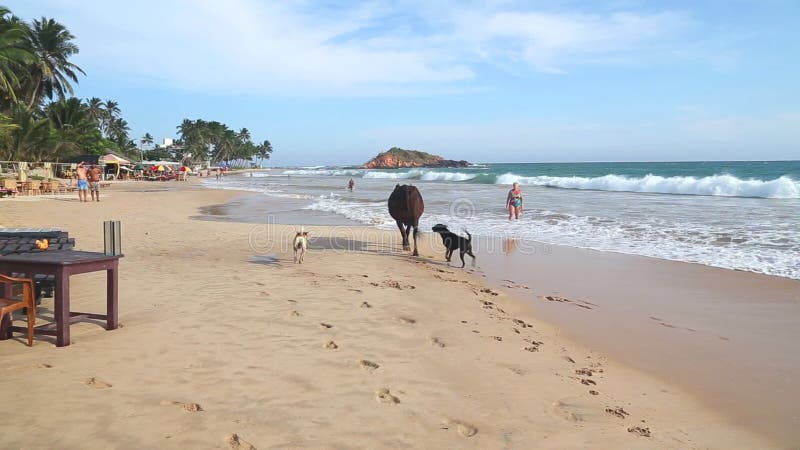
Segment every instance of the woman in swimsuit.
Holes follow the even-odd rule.
[[[523,198],[518,182],[514,182],[512,188],[509,192],[507,198],[507,206],[509,213],[509,220],[511,220],[512,216],[517,219],[519,219],[522,210],[522,206]]]

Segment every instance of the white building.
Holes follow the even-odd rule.
[[[170,147],[174,145],[174,139],[172,138],[163,138],[163,140],[162,144],[157,144],[158,149],[159,148],[166,148]]]

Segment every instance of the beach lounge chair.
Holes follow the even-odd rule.
[[[22,293],[20,299],[0,297],[0,324],[5,315],[17,310],[27,308],[27,328],[28,346],[32,346],[34,331],[36,308],[34,293],[33,280],[26,278],[16,278],[7,276],[0,274],[0,284],[14,283],[18,283],[22,285]],[[6,289],[0,289],[0,295],[7,291]],[[11,332],[10,327],[8,332]]]

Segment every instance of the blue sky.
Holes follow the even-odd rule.
[[[482,162],[616,161],[800,159],[800,2],[794,0],[660,1],[433,1],[344,1],[172,0],[125,2],[63,0],[7,1],[8,8],[26,20],[44,16],[55,18],[71,29],[81,50],[75,60],[87,73],[75,90],[77,96],[118,100],[135,136],[176,137],[175,127],[185,118],[221,121],[235,128],[248,127],[255,140],[269,139],[275,149],[273,165],[354,164],[393,146],[420,149],[453,158]]]

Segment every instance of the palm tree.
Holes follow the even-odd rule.
[[[105,112],[108,119],[116,119],[122,113],[119,107],[119,103],[113,100],[109,99],[104,102],[105,108]]]
[[[88,111],[91,119],[95,121],[98,125],[101,123],[103,118],[105,114],[105,106],[102,100],[96,97],[93,97],[87,101]]]
[[[104,107],[103,112],[101,116],[101,120],[100,127],[101,131],[106,137],[110,137],[111,133],[110,130],[113,123],[120,115],[121,113],[118,102],[109,99],[102,103]]]
[[[248,129],[246,128],[241,128],[238,134],[239,138],[242,143],[247,143],[251,141],[251,135]]]
[[[140,140],[140,142],[142,146],[149,146],[153,144],[154,140],[151,134],[148,131]]]
[[[79,49],[72,41],[75,37],[61,24],[52,19],[43,18],[39,20],[34,20],[28,34],[28,44],[34,56],[34,63],[29,67],[28,92],[28,110],[32,109],[39,104],[42,98],[52,99],[54,94],[60,99],[66,99],[66,93],[73,94],[73,89],[70,81],[78,83],[77,73],[86,74],[81,68],[70,62],[69,58],[78,53]]]
[[[256,147],[257,154],[259,157],[259,166],[263,168],[263,160],[270,158],[273,149],[269,140],[265,140],[264,142]]]
[[[20,161],[41,161],[47,155],[48,151],[54,149],[52,138],[53,134],[51,123],[47,118],[40,118],[19,104],[13,108],[10,114],[12,122],[18,126],[9,132],[6,143],[4,159]]]
[[[13,103],[17,103],[17,95],[16,90],[20,87],[19,70],[32,60],[32,54],[24,48],[27,26],[14,17],[6,18],[12,12],[4,7],[0,7],[0,91],[3,95],[4,99],[8,99]]]

